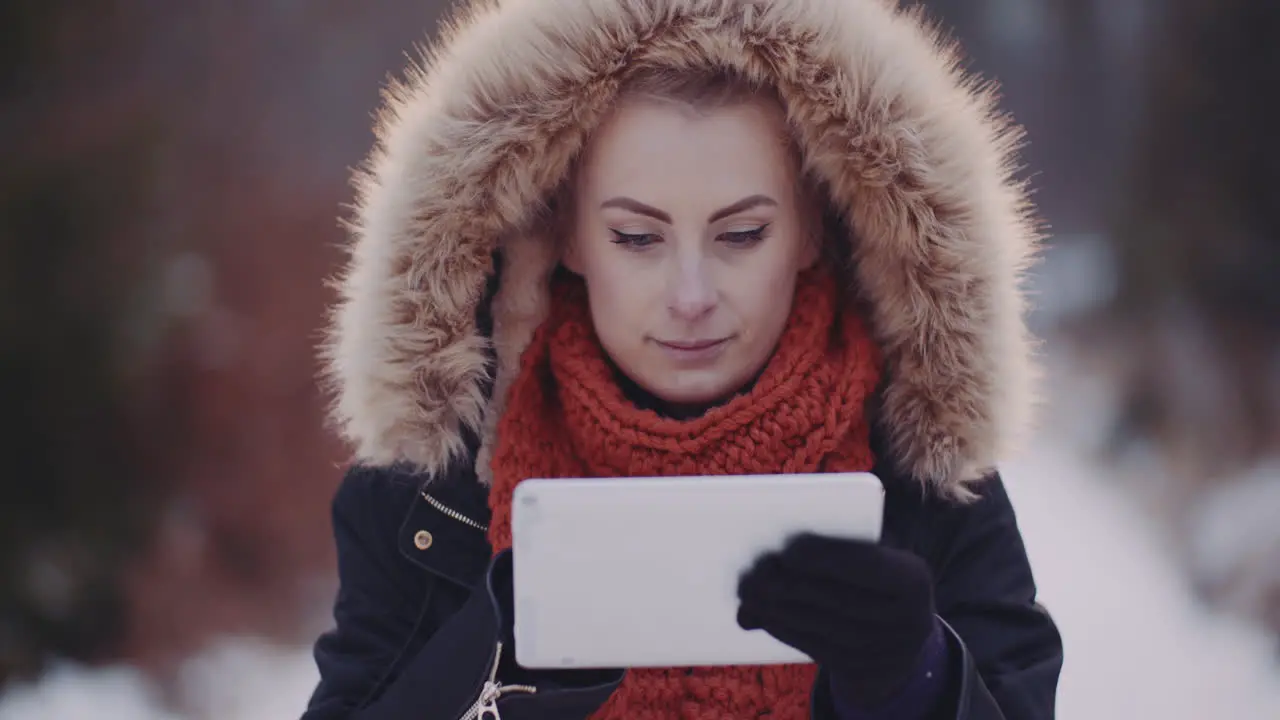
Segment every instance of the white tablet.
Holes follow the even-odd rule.
[[[857,539],[878,540],[881,531],[884,497],[880,479],[869,473],[832,474],[528,480],[517,486],[512,507],[514,608],[514,633],[517,663],[529,669],[580,668],[676,667],[804,663],[811,659],[760,631],[744,631],[736,624],[738,578],[762,552],[780,548],[794,533],[807,532]]]

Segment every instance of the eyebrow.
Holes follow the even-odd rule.
[[[712,213],[707,222],[712,223],[741,212],[761,206],[777,206],[777,202],[768,196],[757,194],[745,198]]]
[[[629,197],[619,196],[601,202],[600,208],[617,208],[644,215],[668,224],[672,224],[672,218],[668,213]],[[709,224],[744,211],[761,206],[777,206],[777,202],[769,196],[756,194],[737,201],[712,213],[708,219]]]

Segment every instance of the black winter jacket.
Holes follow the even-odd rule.
[[[397,470],[360,467],[348,472],[333,502],[333,524],[338,549],[341,587],[335,607],[336,628],[318,641],[314,652],[322,677],[303,720],[458,720],[470,711],[492,671],[500,642],[510,641],[510,554],[493,560],[484,530],[489,514],[484,488],[461,473],[421,490],[419,478]],[[1049,720],[1054,717],[1056,687],[1062,660],[1062,643],[1052,619],[1036,603],[1035,587],[1010,501],[998,476],[984,483],[978,502],[963,506],[924,497],[917,484],[888,479],[882,542],[920,554],[935,572],[937,610],[952,634],[955,682],[945,698],[938,720]],[[621,673],[580,671],[524,676],[506,653],[497,677],[505,684],[536,683],[537,694],[511,693],[498,701],[504,720],[584,718],[601,705],[622,679]],[[814,718],[834,718],[820,678],[814,698]]]

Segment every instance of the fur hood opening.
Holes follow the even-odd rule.
[[[477,473],[487,479],[487,450],[520,354],[547,311],[547,282],[557,260],[553,244],[535,220],[631,73],[657,68],[722,67],[777,87],[810,172],[829,190],[829,203],[852,230],[853,280],[884,355],[886,377],[877,417],[895,467],[947,496],[961,497],[1011,449],[1029,419],[1033,373],[1021,282],[1038,240],[1023,187],[1013,177],[1018,130],[995,112],[992,92],[958,70],[956,52],[914,11],[901,10],[890,0],[504,0],[475,2],[463,9],[418,67],[389,91],[378,122],[378,145],[357,179],[358,199],[347,263],[323,356],[335,399],[332,416],[363,463],[403,463],[433,475],[465,453],[468,429],[482,437]],[[475,324],[496,249],[502,256],[501,281],[490,307],[494,331],[487,338]]]

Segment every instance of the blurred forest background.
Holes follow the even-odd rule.
[[[9,459],[0,477],[0,682],[36,677],[57,657],[92,663],[127,661],[159,674],[215,636],[238,632],[302,643],[326,623],[334,570],[327,507],[340,476],[343,450],[323,426],[314,352],[328,295],[322,281],[337,269],[350,170],[372,146],[370,121],[384,83],[436,26],[447,0],[10,0],[0,8],[0,392],[9,411],[0,447]],[[1086,258],[1059,278],[1059,311],[1037,326],[1067,348],[1072,365],[1105,380],[1110,391],[1094,447],[1109,463],[1144,458],[1136,491],[1154,509],[1187,568],[1188,586],[1218,607],[1280,627],[1280,534],[1216,541],[1243,506],[1280,518],[1280,353],[1280,42],[1280,3],[1251,0],[933,0],[925,4],[965,43],[971,68],[1000,81],[1005,106],[1029,131],[1024,160],[1050,233],[1051,252]]]

